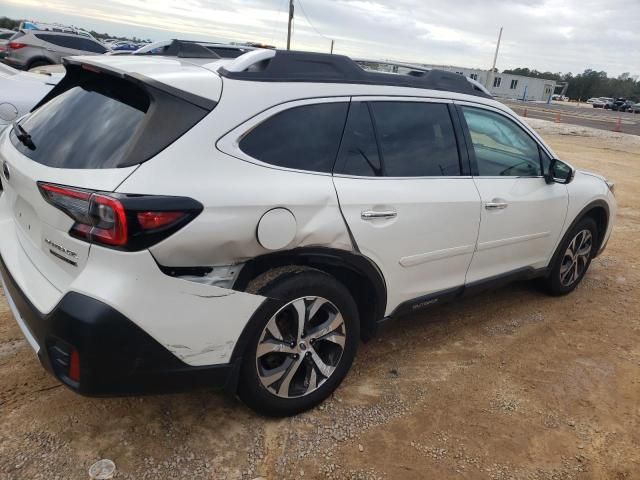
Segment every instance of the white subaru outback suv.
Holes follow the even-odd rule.
[[[572,292],[609,239],[616,207],[611,185],[598,175],[579,171],[558,160],[543,140],[510,110],[459,75],[435,70],[404,75],[367,72],[346,56],[258,50],[232,60],[191,61],[183,58],[79,57],[66,60],[67,75],[32,112],[0,136],[3,194],[0,198],[0,264],[4,290],[16,320],[44,367],[69,388],[93,396],[222,387],[265,415],[290,415],[318,404],[340,384],[351,366],[359,340],[371,337],[381,321],[511,280],[540,277],[552,295]]]

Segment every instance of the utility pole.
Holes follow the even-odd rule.
[[[496,65],[501,39],[502,34],[503,30],[503,27],[500,27],[499,35],[495,52],[493,62],[492,68],[487,76],[485,87],[489,89],[491,84],[490,81],[493,77]]]
[[[288,22],[287,43],[287,50],[290,50],[291,43],[292,21],[293,23],[294,13],[294,0],[289,0],[289,13]]]
[[[331,44],[330,53],[333,54],[334,46],[334,40],[331,40]]]

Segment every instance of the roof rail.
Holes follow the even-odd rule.
[[[375,70],[372,66],[386,65],[391,67],[394,69],[394,73],[400,73],[396,70],[400,68],[407,70],[406,75],[416,76],[420,76],[422,71],[423,73],[434,69],[432,68],[408,63],[396,62],[384,60],[358,59],[353,60],[366,70],[369,69]],[[479,82],[469,77],[465,77],[469,83],[471,83],[475,89],[493,98],[493,96],[487,88]]]
[[[257,50],[243,55],[218,70],[219,74],[230,79],[265,82],[347,83],[358,84],[397,86],[455,92],[484,97],[491,97],[484,91],[477,89],[463,76],[450,72],[434,69],[412,69],[411,75],[401,75],[368,71],[359,66],[357,62],[346,56],[330,54],[279,50]]]

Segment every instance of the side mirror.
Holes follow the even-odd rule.
[[[570,183],[573,179],[574,175],[574,171],[570,166],[563,162],[557,159],[552,159],[549,165],[548,170],[544,175],[546,183],[549,184],[553,183],[566,184]]]

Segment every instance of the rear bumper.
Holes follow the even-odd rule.
[[[234,389],[239,362],[209,366],[190,366],[183,362],[118,311],[98,300],[76,292],[67,293],[49,314],[43,314],[32,304],[14,280],[0,255],[0,276],[10,307],[19,325],[43,366],[61,382],[81,394],[103,396],[182,391],[196,389]],[[69,378],[69,354],[75,348],[80,360],[79,382]]]
[[[9,55],[9,54],[5,52],[3,57],[2,55],[2,60],[7,64],[14,68],[22,70],[26,69],[26,64],[22,63],[21,61],[10,56]]]

